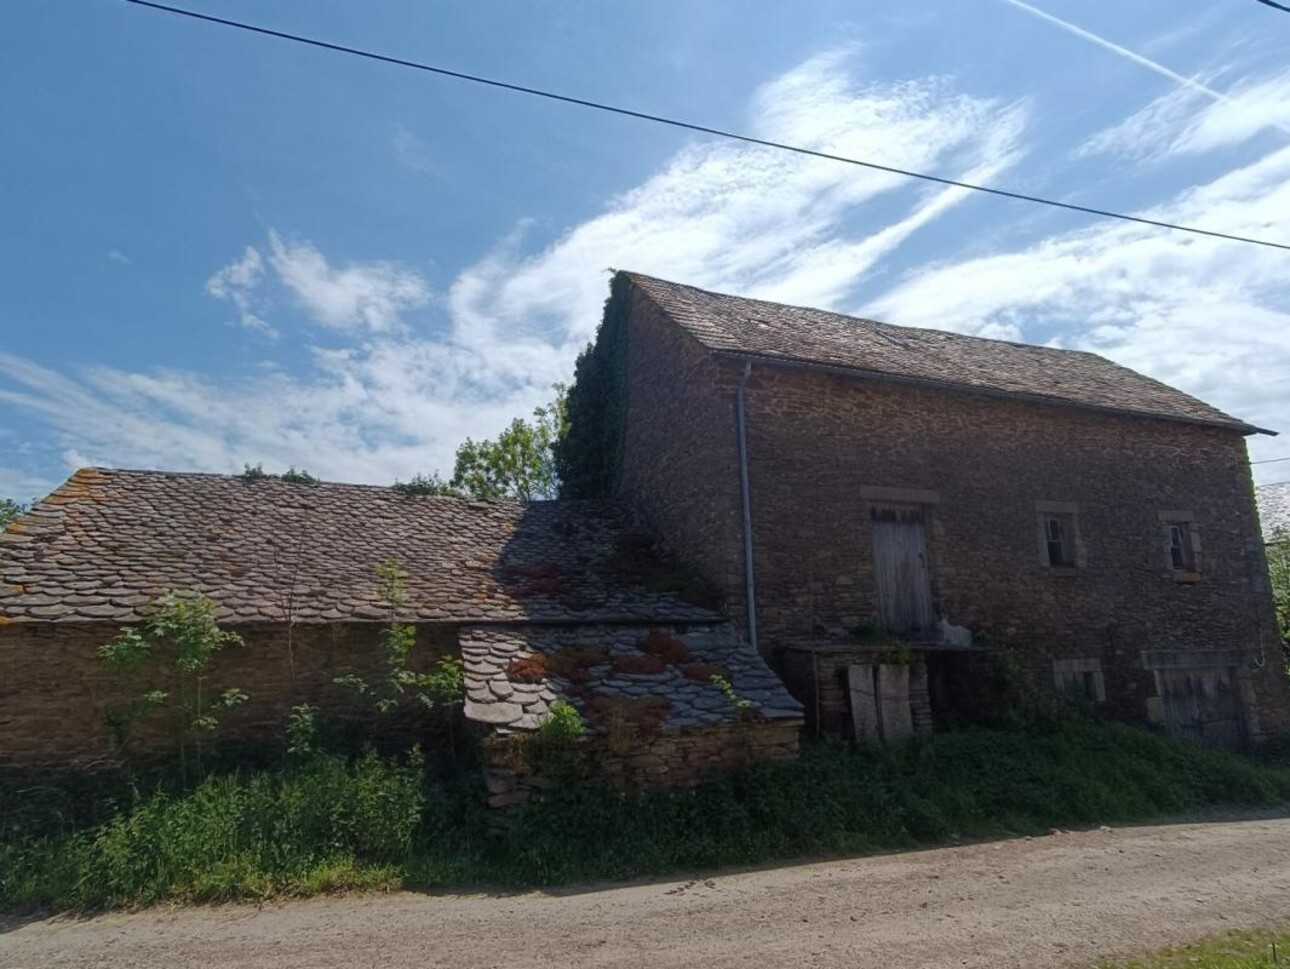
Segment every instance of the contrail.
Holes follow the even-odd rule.
[[[1066,31],[1123,57],[1188,89],[1204,95],[1215,101],[1230,104],[1237,104],[1236,100],[1194,79],[1178,73],[1159,63],[1076,25],[1037,8],[1021,0],[1003,0],[1008,4],[1025,11]]]

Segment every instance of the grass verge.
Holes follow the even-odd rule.
[[[1044,832],[1055,826],[1134,821],[1216,805],[1246,806],[1290,803],[1290,769],[1167,739],[1120,725],[1069,725],[1040,734],[974,730],[925,736],[897,750],[866,750],[840,744],[808,745],[798,763],[753,766],[684,790],[625,793],[570,783],[520,813],[506,835],[490,836],[479,790],[471,780],[431,780],[417,759],[391,760],[370,753],[353,760],[325,754],[280,770],[213,776],[190,790],[130,795],[91,823],[65,824],[61,830],[6,824],[0,846],[0,906],[10,910],[95,908],[147,904],[168,899],[206,901],[307,894],[350,889],[482,885],[517,887],[652,875],[724,865],[869,852],[948,840]]]
[[[1167,949],[1126,962],[1103,963],[1101,969],[1270,969],[1290,965],[1290,931],[1237,931],[1216,936],[1188,946]]]

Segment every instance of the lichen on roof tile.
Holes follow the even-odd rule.
[[[0,538],[0,617],[66,621],[133,620],[139,606],[166,589],[200,592],[215,602],[221,616],[237,622],[330,622],[345,619],[380,621],[392,616],[381,600],[375,566],[393,559],[406,575],[409,609],[399,615],[408,621],[713,620],[717,615],[709,608],[684,601],[677,592],[645,586],[615,566],[615,550],[632,543],[627,509],[612,501],[541,502],[483,501],[402,494],[386,487],[321,483],[311,485],[218,475],[90,469],[79,472]]]
[[[1248,433],[1255,428],[1179,390],[1092,353],[985,338],[927,328],[893,325],[833,312],[711,292],[699,288],[629,272],[623,274],[662,311],[709,350],[763,358],[770,361],[806,363],[890,378],[921,381],[968,389],[1217,425]]]

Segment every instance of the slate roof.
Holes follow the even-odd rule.
[[[1277,483],[1257,486],[1255,490],[1256,500],[1264,541],[1272,541],[1278,534],[1290,535],[1290,482]]]
[[[658,727],[663,732],[698,728],[739,720],[742,715],[731,698],[709,680],[715,666],[726,675],[738,699],[763,719],[801,719],[803,710],[753,648],[727,623],[685,627],[633,626],[555,626],[461,627],[460,642],[466,677],[465,716],[504,730],[535,730],[557,698],[573,704],[593,730],[603,731],[617,710],[630,715],[632,702],[663,699]],[[510,672],[515,661],[541,653],[549,658],[563,650],[603,651],[603,661],[568,671],[584,683],[557,674],[529,678]],[[623,658],[645,659],[641,646],[649,637],[661,635],[681,642],[690,656],[654,672],[635,672],[622,666]]]
[[[523,503],[406,495],[384,487],[322,483],[311,485],[217,475],[84,469],[0,535],[0,621],[134,621],[139,607],[166,589],[196,590],[213,599],[222,622],[237,623],[296,621],[306,623],[390,619],[372,568],[393,557],[407,575],[408,621],[482,622],[533,621],[719,621],[718,614],[633,579],[618,551],[627,546],[638,557],[625,508],[613,502],[575,501]]]
[[[972,390],[1228,427],[1245,434],[1261,430],[1167,385],[1091,353],[975,337],[929,329],[892,325],[831,312],[715,293],[634,273],[623,274],[681,327],[711,351],[776,361],[820,365],[890,378],[932,383]]]

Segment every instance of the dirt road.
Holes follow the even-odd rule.
[[[456,969],[552,967],[921,967],[1089,965],[1101,958],[1176,943],[1232,928],[1280,924],[1290,920],[1290,819],[1260,819],[1053,834],[1047,837],[713,876],[709,878],[545,894],[428,896],[415,894],[314,900],[262,907],[238,906],[158,909],[136,914],[0,924],[0,967],[160,967],[190,969],[450,966]]]

